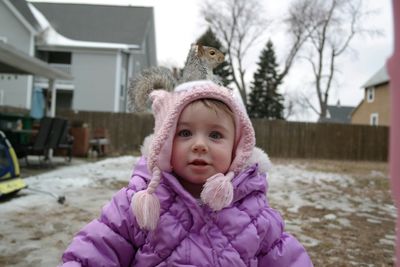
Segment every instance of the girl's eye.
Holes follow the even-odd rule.
[[[188,130],[182,130],[178,132],[178,136],[183,137],[187,137],[191,136],[191,132]]]
[[[221,139],[222,138],[222,134],[218,132],[214,131],[210,133],[210,137],[213,139]]]

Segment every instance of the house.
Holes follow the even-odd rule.
[[[30,3],[24,0],[1,0],[0,5],[0,40],[15,49],[38,59],[52,67],[72,76],[73,80],[61,79],[55,80],[53,86],[47,77],[37,76],[0,73],[0,105],[4,105],[30,109],[32,100],[33,88],[42,88],[48,97],[51,86],[55,87],[57,109],[115,112],[127,112],[127,94],[128,81],[143,69],[157,64],[155,36],[154,16],[153,7],[116,6],[108,5],[76,4],[35,2]]]
[[[355,124],[378,125],[389,126],[390,122],[390,99],[389,84],[390,80],[385,66],[384,66],[367,81],[362,87],[364,90],[364,97],[360,104],[356,107],[352,113],[351,119],[351,123]]]
[[[36,21],[33,16],[26,15],[24,18],[18,10],[17,7],[21,9],[28,8],[25,2],[19,1],[6,1],[0,1],[0,41],[7,44],[11,45],[10,49],[24,53],[29,56],[34,55],[35,49],[35,34],[38,30]],[[0,104],[26,108],[30,107],[33,82],[32,76],[6,75],[0,73]]]
[[[327,117],[323,119],[320,119],[319,122],[337,123],[348,124],[351,122],[351,114],[354,108],[353,106],[342,106],[339,100],[336,105],[328,105],[327,110]]]

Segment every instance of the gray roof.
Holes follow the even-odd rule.
[[[38,22],[35,18],[30,9],[28,6],[27,2],[24,0],[12,0],[14,1],[10,1],[10,2],[21,14],[34,29],[40,30],[40,26]]]
[[[74,40],[100,42],[131,44],[142,45],[147,32],[153,20],[153,7],[119,6],[103,5],[81,4],[52,3],[38,2],[31,2],[47,19],[57,32],[66,37]]]
[[[49,79],[57,79],[70,80],[74,78],[70,75],[60,70],[54,68],[48,64],[19,50],[18,50],[13,46],[0,41],[0,73],[32,74],[48,78]]]
[[[376,86],[385,83],[389,82],[389,77],[386,68],[386,66],[383,66],[380,70],[373,75],[362,87],[363,88],[371,87],[372,86]]]
[[[351,121],[351,113],[355,107],[349,106],[348,106],[328,105],[328,110],[330,117],[319,121],[321,122],[325,122],[342,123],[350,123]]]

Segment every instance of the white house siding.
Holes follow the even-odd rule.
[[[0,39],[5,40],[8,44],[12,45],[17,49],[31,55],[33,50],[34,43],[33,35],[25,25],[16,17],[14,13],[4,1],[0,1]],[[20,107],[29,109],[31,105],[32,76],[30,75],[0,74],[0,97],[4,98],[0,100],[0,104],[4,105]]]
[[[143,50],[147,56],[147,65],[152,66],[153,66],[157,65],[157,61],[156,48],[155,34],[151,34],[155,32],[154,20],[150,20],[148,23],[146,31],[147,32],[146,37],[143,44]]]
[[[72,75],[74,78],[74,84],[73,109],[77,110],[94,111],[105,111],[114,112],[116,108],[113,100],[119,96],[114,94],[116,90],[116,63],[117,51],[89,51],[83,50],[81,51],[74,51],[72,55]]]

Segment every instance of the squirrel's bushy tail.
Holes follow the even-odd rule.
[[[168,91],[172,91],[176,85],[177,82],[170,70],[164,67],[152,67],[145,70],[139,75],[135,79],[131,79],[129,89],[128,91],[129,107],[131,111],[142,111],[146,110],[147,106],[147,102],[149,98],[149,94],[156,89],[163,89]]]

